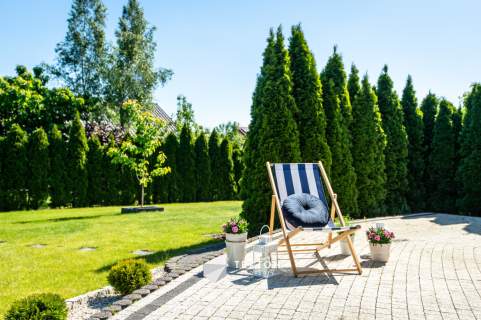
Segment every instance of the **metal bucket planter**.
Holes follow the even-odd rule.
[[[347,239],[344,239],[339,242],[340,244],[341,254],[344,255],[351,255],[351,251],[350,251]],[[351,240],[354,244],[355,237],[355,234],[354,233],[350,235],[351,239]]]
[[[245,257],[247,236],[247,233],[238,234],[226,233],[226,243],[227,263],[228,267],[233,268],[238,268],[242,267],[242,264]]]

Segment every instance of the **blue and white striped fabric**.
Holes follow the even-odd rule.
[[[285,164],[277,163],[272,165],[272,171],[278,195],[282,204],[287,197],[292,194],[307,193],[315,196],[324,202],[327,208],[327,203],[324,191],[318,164],[312,163],[289,163]]]
[[[272,172],[276,189],[281,205],[287,197],[293,194],[297,194],[306,193],[318,197],[326,206],[328,209],[328,204],[325,195],[320,170],[318,164],[314,163],[278,163],[270,165]],[[286,227],[291,230],[295,229],[295,226],[291,224],[283,212]],[[331,228],[334,226],[331,220],[326,227]]]

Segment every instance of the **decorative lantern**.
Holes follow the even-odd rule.
[[[277,243],[274,241],[272,241],[272,236],[269,234],[262,234],[262,230],[266,227],[270,230],[268,226],[264,225],[261,229],[258,240],[252,248],[252,271],[253,275],[258,277],[267,278],[273,275],[275,269],[277,269],[278,262],[277,255]],[[276,255],[276,259],[274,262],[271,255],[275,253]]]

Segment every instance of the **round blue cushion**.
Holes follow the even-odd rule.
[[[284,217],[289,223],[295,227],[301,226],[306,227],[324,227],[329,221],[329,217],[328,210],[324,202],[317,197],[313,195],[305,193],[293,194],[284,200],[282,208],[284,212]]]

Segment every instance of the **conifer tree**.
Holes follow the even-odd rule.
[[[429,162],[431,157],[432,151],[432,143],[434,132],[434,128],[436,115],[438,111],[439,102],[437,98],[433,93],[429,92],[427,96],[423,100],[421,104],[421,110],[423,114],[423,134],[424,162],[425,172],[423,180],[425,185],[426,195],[427,201],[429,201],[429,194],[433,187],[430,183],[430,177],[427,169],[431,166]],[[426,202],[426,207],[431,210],[431,204]]]
[[[220,147],[219,136],[215,128],[210,135],[208,143],[208,148],[211,170],[212,173],[216,173],[218,169],[221,164]],[[220,200],[221,190],[222,183],[218,174],[212,174],[211,176],[209,187],[210,199],[215,201]]]
[[[424,174],[425,166],[424,157],[423,124],[422,113],[417,106],[417,102],[411,76],[408,76],[405,88],[404,87],[401,103],[404,115],[404,124],[408,139],[408,181],[409,191],[407,194],[407,203],[413,212],[425,210],[425,197]]]
[[[219,174],[221,182],[220,189],[220,200],[230,200],[234,198],[235,190],[234,174],[233,170],[232,151],[232,147],[228,139],[224,138],[221,143],[220,148],[220,165],[215,174]]]
[[[269,184],[266,169],[266,162],[296,162],[300,161],[299,136],[293,114],[296,109],[295,103],[292,93],[291,75],[289,69],[289,59],[287,51],[284,46],[284,39],[280,26],[275,37],[272,29],[267,40],[267,47],[264,52],[263,66],[259,75],[253,97],[251,112],[252,119],[250,124],[245,147],[245,163],[246,169],[242,181],[242,187],[244,200],[242,216],[250,223],[250,232],[256,233],[262,225],[267,222],[272,190]]]
[[[87,155],[88,149],[87,140],[82,122],[81,123],[79,113],[77,112],[74,120],[70,128],[69,138],[67,147],[68,151],[68,157],[67,164],[68,162],[69,187],[70,195],[73,207],[80,207],[88,204],[87,197],[88,184],[87,167]]]
[[[121,182],[119,178],[121,177],[121,169],[119,165],[112,162],[112,158],[108,154],[108,150],[115,147],[115,141],[113,136],[109,136],[108,144],[101,149],[102,155],[102,167],[104,172],[105,178],[105,185],[104,190],[105,194],[103,200],[105,204],[110,205],[120,204],[120,186]]]
[[[28,137],[26,132],[21,127],[16,124],[13,124],[7,134],[4,142],[5,150],[4,148],[3,170],[4,190],[5,194],[4,201],[5,210],[18,210],[27,208],[27,191],[28,185],[27,181],[28,175],[28,161],[27,157]]]
[[[338,196],[338,200],[341,207],[347,213],[353,216],[358,214],[358,206],[357,202],[358,192],[356,186],[356,174],[353,165],[353,161],[351,151],[352,146],[350,129],[352,122],[352,111],[347,84],[347,79],[341,55],[337,51],[337,46],[334,50],[321,74],[321,78],[323,89],[323,101],[327,122],[326,134],[332,157],[331,177],[334,189]],[[331,92],[326,93],[326,86],[330,86]],[[337,110],[339,107],[340,113],[337,117]]]
[[[196,201],[206,201],[210,200],[210,194],[208,186],[210,185],[211,173],[211,166],[208,149],[208,143],[205,134],[201,133],[197,138],[195,142],[195,153],[196,187]]]
[[[397,95],[393,87],[393,83],[388,74],[388,69],[385,65],[378,80],[377,89],[378,103],[382,118],[383,128],[387,138],[387,145],[385,150],[386,182],[386,187],[387,191],[386,200],[387,214],[398,214],[408,212],[409,208],[407,204],[406,197],[408,190],[407,170],[408,158],[408,143],[406,131],[403,122],[403,115]]]
[[[323,82],[331,80],[333,81],[333,86],[334,92],[338,98],[342,116],[342,120],[345,126],[349,129],[352,122],[352,109],[350,101],[349,92],[347,86],[347,77],[341,55],[337,51],[337,46],[334,46],[333,53],[329,58],[327,63],[322,72],[321,77]]]
[[[0,136],[0,211],[2,211],[6,210],[5,206],[6,196],[5,184],[5,180],[4,176],[5,174],[3,166],[4,166],[5,154],[5,138],[4,136]]]
[[[457,174],[457,180],[462,184],[462,193],[458,201],[458,206],[463,213],[473,214],[481,217],[481,124],[481,84],[477,83],[472,86],[470,93],[465,98],[464,104],[465,114],[463,122],[463,126],[460,137],[461,147],[460,153],[461,159]]]
[[[240,188],[241,184],[241,180],[243,173],[244,169],[243,154],[243,149],[236,143],[234,143],[232,155],[233,164],[234,168],[234,177],[236,194],[236,198],[237,200],[240,196],[241,192]]]
[[[351,72],[350,83],[352,88],[361,88],[352,95],[354,98],[352,106],[353,114],[352,136],[356,138],[353,140],[352,155],[357,176],[356,185],[359,191],[358,200],[360,217],[370,217],[380,214],[384,208],[386,173],[385,174],[384,152],[387,142],[382,126],[381,114],[378,107],[376,95],[369,82],[367,75],[363,76],[362,87],[356,81],[357,71]]]
[[[343,208],[344,212],[352,216],[356,216],[358,212],[357,198],[358,196],[356,185],[356,176],[353,165],[353,161],[349,143],[350,139],[348,131],[342,120],[342,116],[339,104],[339,99],[335,92],[334,82],[331,80],[323,79],[323,99],[325,112],[328,125],[326,132],[327,139],[332,155],[332,165],[330,178],[334,189],[338,196],[339,205]]]
[[[351,70],[349,76],[347,85],[349,94],[350,101],[352,108],[353,110],[354,108],[354,101],[358,93],[359,94],[361,90],[361,88],[359,75],[359,71],[355,65],[356,64],[352,64],[351,66]],[[353,112],[354,114],[354,109]]]
[[[49,194],[48,189],[50,167],[49,164],[49,144],[47,135],[43,129],[39,128],[30,135],[28,152],[29,172],[28,178],[29,182],[29,207],[33,209],[37,209],[46,203]]]
[[[177,156],[179,145],[177,138],[174,133],[170,133],[167,137],[162,147],[162,151],[163,151],[166,157],[166,166],[170,167],[170,172],[166,175],[161,177],[162,179],[161,187],[162,193],[161,199],[166,199],[162,201],[171,202],[175,202],[179,201],[179,187],[177,184],[178,179]]]
[[[97,136],[93,135],[88,141],[87,165],[88,183],[87,199],[90,206],[97,205],[101,205],[105,199],[106,192],[105,191],[106,183],[104,174],[107,169],[103,167],[104,161],[104,156],[100,142]]]
[[[180,202],[190,202],[195,201],[196,187],[195,183],[196,179],[195,172],[195,158],[194,149],[192,143],[192,132],[188,126],[184,126],[180,134],[179,148],[178,148],[176,157],[177,165],[177,171],[179,196]]]
[[[122,15],[119,20],[118,27],[115,33],[117,39],[116,45],[112,59],[112,69],[109,74],[108,99],[112,104],[119,106],[128,99],[132,99],[138,101],[142,106],[147,107],[151,106],[153,92],[158,84],[163,84],[171,77],[172,71],[165,69],[155,69],[154,62],[156,46],[153,35],[156,28],[149,25],[145,18],[143,9],[141,7],[138,0],[128,0],[128,2],[123,8]]]
[[[66,171],[66,154],[67,156],[66,144],[60,131],[55,124],[50,133],[50,143],[49,147],[50,163],[51,168],[49,177],[50,193],[51,201],[50,206],[55,208],[65,206],[69,203],[69,197],[67,189],[69,185],[69,177]]]
[[[301,161],[306,162],[316,162],[321,160],[327,171],[330,172],[331,162],[331,153],[327,144],[325,132],[326,128],[326,121],[324,111],[322,104],[322,93],[321,84],[314,57],[309,48],[300,25],[292,26],[289,46],[290,64],[290,68],[292,75],[292,94],[295,100],[297,107],[295,117],[299,131],[299,146],[301,154]]]
[[[53,74],[63,80],[68,87],[76,94],[87,98],[98,97],[103,91],[103,74],[107,56],[107,50],[105,38],[105,30],[106,9],[101,0],[74,0],[67,22],[68,28],[64,41],[58,44],[56,48],[57,58],[56,65],[52,68]]]
[[[451,103],[443,99],[439,105],[439,113],[435,122],[429,171],[430,178],[433,188],[430,193],[430,202],[433,210],[439,212],[455,213],[456,209],[456,197],[457,193],[455,181],[456,163],[456,133],[453,124],[453,116],[455,109]]]

